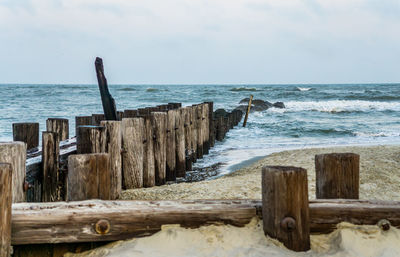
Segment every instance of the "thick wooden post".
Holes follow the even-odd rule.
[[[186,168],[185,166],[186,162],[185,147],[185,129],[184,125],[185,121],[184,110],[183,108],[178,108],[176,117],[175,121],[176,133],[175,131],[176,147],[176,176],[179,177],[185,177],[186,172]]]
[[[190,120],[191,127],[191,131],[192,137],[191,135],[192,142],[191,140],[192,150],[192,162],[195,163],[197,159],[197,118],[197,110],[196,106],[190,106],[190,112],[191,112],[190,116],[191,122]]]
[[[181,110],[183,110],[184,122],[185,142],[185,165],[186,171],[188,171],[192,170],[192,156],[193,152],[192,147],[192,133],[191,114],[191,107],[186,107]]]
[[[203,130],[203,154],[205,155],[209,153],[210,144],[209,139],[210,141],[210,131],[209,124],[210,126],[209,115],[209,106],[207,103],[203,103],[202,105],[201,103],[202,108],[202,112]]]
[[[223,141],[225,132],[224,123],[224,118],[223,116],[219,116],[217,119],[217,128],[216,139],[219,141]]]
[[[309,213],[308,191],[307,182],[307,170],[295,167],[271,166],[265,166],[262,170],[262,198],[263,228],[265,234],[280,241],[288,248],[295,251],[306,251],[310,249],[310,236]]]
[[[75,119],[75,136],[79,135],[78,134],[78,128],[79,126],[92,125],[92,116],[76,116]]]
[[[316,195],[317,199],[335,199],[339,198],[350,199],[359,199],[359,155],[352,153],[332,153],[328,154],[315,155],[316,185]]]
[[[105,127],[97,126],[81,126],[78,128],[77,143],[77,154],[81,154],[98,153],[102,152],[101,148],[102,142],[102,131]]]
[[[248,117],[251,107],[253,96],[254,95],[251,95],[249,101],[248,106],[245,117],[243,124],[243,127],[245,127],[247,122]]]
[[[38,147],[39,143],[39,123],[14,123],[12,124],[13,130],[13,141],[18,141],[25,142],[27,145],[27,150],[33,149]]]
[[[107,119],[105,118],[104,114],[92,114],[92,118],[91,125],[95,126],[99,126],[101,122],[102,121]]]
[[[0,143],[0,163],[10,163],[12,170],[12,183],[13,199],[13,203],[24,202],[26,201],[26,193],[24,189],[25,184],[26,170],[26,144],[22,142],[8,142],[4,143]]]
[[[121,121],[101,121],[101,126],[105,128],[101,131],[101,141],[102,143],[101,148],[101,152],[108,153],[110,161],[110,172],[111,178],[110,185],[111,183],[110,194],[110,199],[113,200],[118,198],[121,192],[122,188],[122,159],[121,154],[122,144],[121,125]]]
[[[7,163],[0,163],[0,256],[9,257],[11,253],[11,221],[12,199],[12,171],[11,164]]]
[[[68,139],[69,137],[69,123],[68,119],[56,118],[48,118],[46,121],[46,128],[48,132],[56,132],[58,136],[60,142]]]
[[[194,107],[196,110],[196,122],[197,140],[197,149],[196,151],[197,155],[197,159],[199,159],[203,158],[203,118],[202,114],[203,114],[201,105],[197,105]]]
[[[136,110],[124,110],[124,118],[133,118],[138,116],[138,111]]]
[[[59,185],[59,138],[57,132],[42,132],[42,167],[43,171],[42,194],[42,202],[52,202],[62,200],[61,193],[58,187]]]
[[[144,147],[143,170],[143,186],[146,187],[151,187],[155,186],[155,171],[154,148],[154,135],[151,121],[151,117],[150,114],[144,116]]]
[[[67,194],[67,201],[75,201],[93,199],[110,200],[111,178],[109,160],[109,154],[103,153],[99,154],[88,154],[70,155],[68,158],[68,171]]]
[[[144,127],[144,118],[124,118],[122,121],[122,144],[123,152],[122,156],[123,170],[123,184],[126,189],[139,188],[143,187],[143,169],[144,147],[144,134],[145,136]]]
[[[165,184],[166,180],[166,147],[167,113],[163,112],[152,112],[151,115],[151,123],[153,131],[153,148],[154,152],[155,172],[155,185],[161,185]]]
[[[208,113],[209,125],[208,123],[209,129],[209,148],[214,147],[215,143],[215,139],[214,120],[213,102],[206,102],[206,103],[208,106]]]
[[[166,147],[167,145],[166,154],[166,159],[167,157],[166,164],[167,164],[166,169],[166,180],[169,181],[175,181],[176,179],[176,143],[175,138],[176,118],[177,114],[176,110],[169,110],[167,113],[167,138]]]
[[[104,70],[102,58],[96,57],[95,63],[95,67],[98,81],[99,88],[102,102],[104,114],[105,116],[105,120],[118,120],[117,110],[116,107],[115,102],[113,98],[109,92],[106,78],[104,74]]]

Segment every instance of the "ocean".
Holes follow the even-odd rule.
[[[253,95],[255,99],[266,100],[273,103],[279,101],[284,102],[286,109],[271,108],[265,111],[250,113],[246,128],[240,124],[229,132],[223,142],[218,142],[208,155],[196,163],[195,167],[206,167],[219,163],[218,176],[225,174],[266,155],[277,151],[315,147],[354,145],[400,144],[400,84],[329,84],[319,85],[310,85],[109,85],[110,92],[115,99],[118,110],[131,109],[153,106],[170,102],[181,102],[183,106],[208,101],[214,101],[214,109],[221,108],[231,110],[238,106],[240,100]],[[74,136],[75,132],[74,116],[89,115],[93,113],[103,113],[98,85],[52,85],[2,84],[0,88],[0,141],[12,141],[12,122],[39,122],[41,131],[45,130],[45,120],[51,117],[68,118],[70,123],[70,136]]]

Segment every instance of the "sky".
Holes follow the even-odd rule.
[[[342,83],[400,83],[400,0],[144,0],[0,0],[0,83],[96,83],[94,63],[96,55],[103,58],[106,76],[110,84],[229,84]]]

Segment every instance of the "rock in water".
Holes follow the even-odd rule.
[[[277,102],[272,105],[276,108],[285,108],[285,106],[283,102]]]

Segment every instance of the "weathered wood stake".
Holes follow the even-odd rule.
[[[155,169],[155,185],[161,185],[165,184],[166,180],[166,145],[167,113],[163,112],[152,112],[151,115],[151,121],[153,132],[153,142]]]
[[[96,56],[95,65],[98,82],[101,97],[105,118],[105,120],[118,120],[117,110],[116,107],[115,102],[113,98],[109,92],[108,87],[107,80],[104,74],[104,70],[103,61],[101,58],[97,57]]]
[[[26,144],[22,142],[7,142],[5,143],[0,143],[0,163],[10,163],[12,170],[12,179],[13,203],[22,202],[26,201],[25,185],[26,169]]]
[[[144,147],[145,132],[144,131],[144,118],[124,118],[122,121],[122,145],[123,151],[122,155],[123,173],[123,184],[126,189],[139,188],[143,187],[143,169]]]
[[[101,122],[102,121],[107,119],[105,118],[104,114],[92,114],[92,118],[91,125],[95,126],[99,126]]]
[[[0,256],[8,257],[11,253],[11,236],[12,200],[12,171],[11,164],[7,163],[0,163]]]
[[[33,149],[38,147],[39,143],[39,123],[14,123],[12,124],[13,130],[13,141],[18,141],[25,142],[27,145],[27,150]]]
[[[166,146],[167,144],[166,156],[167,160],[166,161],[167,166],[166,167],[166,180],[169,181],[175,181],[176,179],[176,141],[175,137],[176,129],[175,131],[176,125],[176,120],[177,112],[174,108],[173,110],[169,110],[167,113],[167,139]]]
[[[78,128],[77,143],[77,154],[81,154],[98,153],[102,152],[101,145],[102,147],[102,132],[104,128],[105,127],[97,126],[81,126]]]
[[[243,125],[243,127],[245,127],[247,122],[248,117],[251,107],[253,96],[254,95],[251,95],[249,101],[248,106],[244,120]]]
[[[308,192],[307,181],[307,170],[295,167],[271,166],[265,166],[262,170],[262,198],[263,228],[265,234],[277,239],[283,243],[288,248],[295,251],[306,251],[310,249],[310,235],[309,212]]]
[[[76,116],[75,119],[75,136],[79,135],[78,134],[78,127],[81,126],[88,125],[92,125],[92,116]]]
[[[42,167],[43,171],[42,194],[42,202],[52,202],[61,200],[61,193],[58,187],[59,183],[59,138],[57,132],[42,132]]]
[[[46,128],[48,132],[56,132],[58,136],[59,141],[63,141],[68,139],[69,137],[69,123],[68,119],[56,118],[48,118],[46,121]]]
[[[350,153],[332,153],[328,154],[315,155],[316,185],[316,195],[317,199],[336,199],[340,198],[347,199],[359,199],[359,162],[360,158],[358,154]]]
[[[150,114],[144,116],[144,127],[145,125],[144,132],[144,148],[143,171],[143,186],[146,187],[151,187],[155,186],[155,171],[154,148],[154,135],[151,121],[151,117]]]
[[[186,157],[185,152],[185,129],[184,125],[185,125],[184,109],[182,108],[178,108],[176,117],[175,121],[176,133],[175,131],[176,149],[176,176],[179,177],[185,177],[186,172],[186,168],[185,166],[186,162],[185,157]]]

